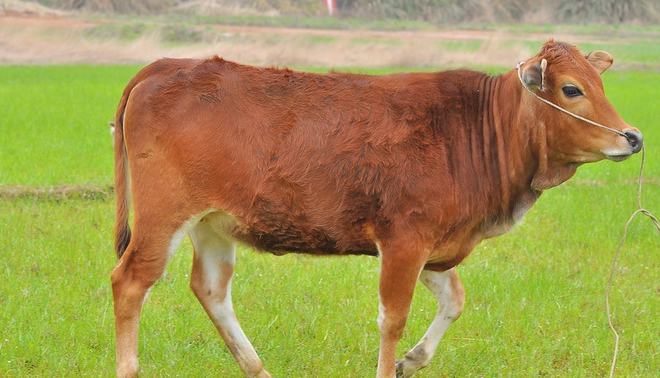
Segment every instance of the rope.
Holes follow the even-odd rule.
[[[629,227],[632,222],[637,215],[641,214],[649,218],[660,234],[660,222],[656,216],[642,206],[642,191],[643,171],[645,160],[645,149],[642,145],[642,155],[637,183],[637,209],[630,216],[625,224],[623,234],[618,244],[613,257],[608,280],[605,292],[605,302],[608,325],[614,336],[614,349],[610,369],[609,378],[614,377],[619,349],[619,344],[620,336],[613,324],[610,302],[610,295],[622,248],[627,238]],[[526,62],[522,61],[516,65],[518,77],[523,87],[534,96],[541,101],[575,118],[583,121],[589,124],[606,130],[629,139],[625,133],[606,126],[573,113],[550,101],[538,95],[527,86],[523,80],[521,73],[522,65]],[[542,64],[543,70],[547,62],[543,59]],[[542,79],[545,73],[542,72]]]
[[[642,207],[642,176],[645,159],[645,150],[642,146],[642,155],[638,179],[637,202],[637,208],[630,216],[625,224],[623,234],[619,242],[614,255],[611,266],[605,293],[605,301],[608,325],[614,336],[614,349],[610,369],[609,377],[613,378],[616,365],[619,348],[619,342],[620,336],[613,324],[610,302],[610,296],[614,278],[623,246],[627,238],[629,227],[632,222],[637,215],[642,214],[646,216],[651,220],[658,232],[660,232],[660,221],[649,211]]]

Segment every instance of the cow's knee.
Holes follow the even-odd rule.
[[[399,311],[388,311],[382,306],[380,307],[377,322],[382,337],[389,339],[399,340],[403,333],[407,320],[407,313],[402,313]]]

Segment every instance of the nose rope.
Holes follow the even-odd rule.
[[[570,111],[540,96],[533,91],[527,86],[523,80],[521,72],[522,65],[526,62],[520,61],[516,66],[518,78],[524,88],[538,99],[543,102],[575,118],[585,122],[589,124],[606,130],[621,136],[629,140],[631,139],[624,133],[620,131],[601,124],[581,116]]]

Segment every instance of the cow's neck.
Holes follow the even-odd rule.
[[[504,88],[498,97],[498,101],[511,101],[511,94],[515,92],[515,101],[517,112],[516,118],[510,124],[522,131],[516,134],[520,137],[520,143],[527,146],[532,155],[527,166],[533,169],[531,179],[528,184],[534,191],[541,192],[565,182],[575,174],[578,164],[555,162],[550,156],[551,152],[548,147],[548,128],[553,126],[546,124],[543,118],[538,112],[538,107],[546,106],[528,94],[523,98],[524,89],[520,83],[516,73],[513,71],[500,77]]]
[[[544,190],[560,184],[568,179],[575,173],[577,165],[564,165],[554,164],[548,156],[546,125],[535,112],[536,106],[535,99],[529,96],[523,96],[523,89],[514,70],[500,76],[487,76],[482,79],[479,90],[480,94],[481,112],[479,119],[483,137],[484,157],[483,161],[485,174],[490,175],[490,182],[498,184],[493,188],[499,195],[499,206],[493,215],[497,218],[510,218],[517,221]]]
[[[484,174],[490,176],[488,182],[494,183],[493,187],[486,189],[496,192],[494,203],[487,216],[494,221],[518,221],[534,203],[544,187],[534,185],[546,179],[549,171],[545,157],[545,142],[544,126],[539,124],[532,111],[533,107],[527,107],[522,95],[522,87],[512,72],[499,76],[485,76],[480,85],[482,112],[480,119],[484,148]]]

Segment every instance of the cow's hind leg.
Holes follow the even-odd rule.
[[[406,377],[412,376],[415,372],[429,364],[436,351],[438,344],[451,323],[459,317],[463,309],[464,299],[464,290],[455,268],[453,268],[447,271],[439,272],[428,270],[421,271],[420,279],[429,290],[431,291],[438,301],[439,307],[438,311],[428,330],[415,347],[406,354],[404,359],[397,362],[397,376]]]
[[[116,351],[117,377],[132,377],[137,376],[138,370],[138,333],[140,313],[145,298],[148,291],[161,276],[164,271],[170,254],[176,247],[181,239],[182,233],[176,231],[176,226],[168,227],[142,224],[136,221],[135,230],[128,246],[111,275],[114,304],[116,335]]]
[[[270,377],[253,347],[241,328],[233,309],[231,294],[231,283],[235,261],[235,246],[233,242],[225,238],[214,230],[208,219],[203,219],[189,232],[195,249],[191,279],[191,288],[213,322],[231,352],[246,376],[251,377]]]

